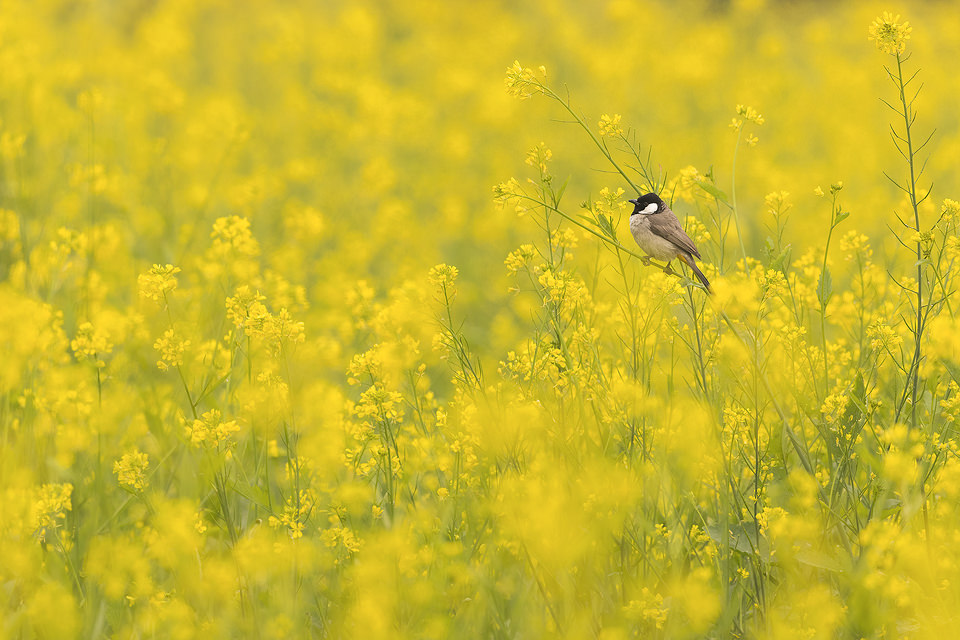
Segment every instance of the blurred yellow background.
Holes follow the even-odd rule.
[[[905,168],[888,135],[897,116],[880,101],[897,98],[867,26],[887,9],[912,25],[907,73],[920,69],[915,136],[935,130],[921,187],[935,186],[920,210],[924,230],[957,198],[956,161],[960,156],[960,13],[953,2],[692,1],[526,2],[129,0],[3,0],[0,13],[0,632],[5,637],[462,637],[479,628],[484,637],[890,637],[911,631],[936,637],[958,611],[955,505],[960,483],[952,425],[959,388],[951,377],[960,353],[952,312],[936,318],[928,359],[912,361],[913,298],[885,278],[917,274],[916,256],[891,236],[910,206],[882,172],[903,180]],[[718,281],[714,302],[630,258],[626,263],[588,234],[537,228],[543,219],[495,206],[493,186],[538,173],[526,154],[540,143],[568,214],[604,199],[628,245],[622,180],[557,102],[538,95],[520,101],[506,92],[503,78],[514,62],[538,70],[590,128],[615,113],[668,185],[697,170],[736,199],[747,253],[760,259],[773,227],[768,193],[790,192],[786,234],[796,269],[735,265],[739,242],[732,230],[720,252],[707,192],[679,192],[673,210],[696,219],[707,272]],[[841,182],[838,203],[849,215],[823,258],[832,207],[814,191]],[[740,104],[763,114],[754,147],[729,126]],[[832,266],[834,298],[820,304],[826,266]],[[955,219],[935,241],[956,250]]]
[[[812,198],[813,187],[843,180],[857,228],[880,237],[899,198],[880,173],[899,167],[886,131],[892,116],[878,99],[891,96],[882,57],[866,39],[866,26],[883,7],[879,3],[651,2],[438,3],[426,2],[142,2],[6,2],[2,13],[3,126],[8,138],[26,135],[19,170],[8,157],[6,169],[23,191],[7,183],[7,197],[38,198],[27,241],[40,239],[42,220],[81,221],[87,213],[77,190],[76,164],[99,164],[105,196],[100,218],[121,217],[136,240],[139,260],[177,259],[197,248],[200,231],[224,212],[247,214],[265,243],[290,237],[281,213],[299,205],[317,208],[327,224],[325,239],[350,248],[351,263],[325,264],[320,250],[309,264],[295,264],[311,274],[330,267],[392,283],[452,256],[474,276],[523,233],[514,220],[492,212],[489,186],[516,172],[528,147],[547,139],[555,155],[557,176],[570,177],[571,199],[578,202],[603,186],[624,186],[606,174],[581,132],[557,122],[564,115],[545,101],[515,102],[502,91],[503,70],[516,59],[529,66],[545,65],[554,86],[568,88],[575,106],[591,124],[603,113],[620,113],[668,177],[688,165],[714,170],[719,186],[729,193],[734,137],[727,126],[737,104],[752,105],[766,117],[758,146],[740,155],[737,190],[752,247],[763,236],[761,197],[773,190],[789,190],[797,200],[797,244],[816,243],[827,217]],[[960,58],[960,18],[948,2],[899,5],[919,34],[910,44],[925,87],[918,106],[920,129],[938,131],[931,145],[930,177],[939,185],[960,150],[956,113],[960,81],[949,62]],[[76,100],[90,90],[100,96],[90,115]]]

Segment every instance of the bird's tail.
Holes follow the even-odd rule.
[[[699,268],[696,265],[693,258],[687,255],[679,255],[680,259],[691,268],[697,278],[703,285],[708,293],[712,293],[709,281]]]

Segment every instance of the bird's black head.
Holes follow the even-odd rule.
[[[642,214],[651,214],[661,212],[665,207],[664,202],[656,193],[650,192],[636,199],[628,200],[636,206],[631,215]]]

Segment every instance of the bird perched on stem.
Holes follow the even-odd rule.
[[[667,271],[671,260],[679,259],[689,267],[708,292],[711,292],[709,281],[695,263],[694,258],[700,259],[701,255],[693,242],[683,229],[677,217],[657,194],[652,192],[628,201],[636,205],[630,217],[630,229],[635,240],[641,249],[650,257],[667,262]]]

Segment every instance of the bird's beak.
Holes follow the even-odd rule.
[[[636,205],[637,203],[637,199],[631,199],[627,201]]]

